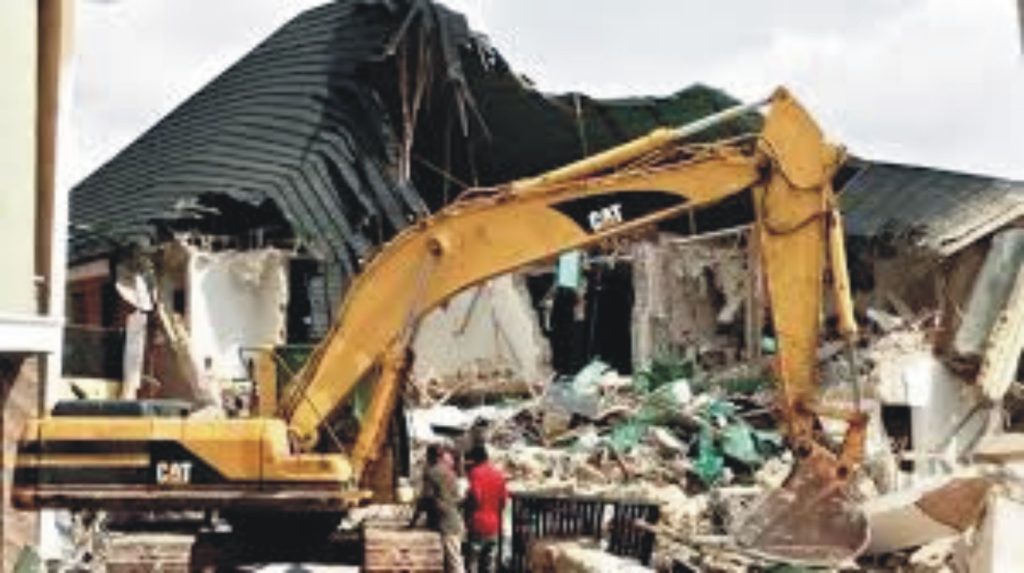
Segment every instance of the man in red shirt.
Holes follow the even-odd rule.
[[[496,569],[496,554],[498,539],[501,534],[502,515],[508,499],[505,475],[499,469],[489,462],[486,447],[482,444],[477,444],[468,451],[466,457],[470,468],[468,474],[469,490],[467,496],[467,506],[469,517],[469,555],[468,564],[470,573],[493,573]]]

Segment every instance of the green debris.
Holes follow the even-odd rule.
[[[710,486],[718,481],[724,471],[725,460],[719,449],[714,444],[713,432],[709,426],[705,426],[700,429],[698,440],[697,455],[693,465],[693,470],[703,484]]]
[[[636,446],[643,438],[646,434],[649,425],[646,421],[639,419],[634,419],[618,425],[611,431],[610,440],[611,445],[617,452],[625,452],[630,450]]]
[[[42,560],[36,550],[30,546],[26,546],[20,552],[12,570],[13,573],[40,573],[44,570]]]
[[[649,366],[634,376],[634,384],[641,392],[651,392],[667,384],[680,380],[691,380],[696,372],[696,366],[692,360],[673,355],[665,355],[654,358]]]
[[[759,451],[763,454],[768,455],[772,455],[781,452],[784,448],[784,438],[779,432],[763,430],[754,430],[753,434]]]
[[[703,415],[709,422],[718,421],[724,422],[731,418],[735,417],[736,410],[735,405],[730,402],[722,400],[715,400],[704,406]]]
[[[648,422],[658,424],[669,424],[678,419],[692,398],[692,394],[689,383],[685,380],[679,380],[660,387],[647,395],[641,410],[639,417]]]
[[[750,466],[758,466],[764,461],[758,451],[754,436],[749,426],[740,423],[736,423],[727,426],[719,431],[719,440],[722,453],[731,458]]]
[[[815,567],[813,568],[798,565],[786,564],[778,564],[767,569],[765,573],[812,573],[816,571],[825,571],[825,569]]]
[[[764,462],[766,456],[774,454],[783,448],[782,436],[775,432],[757,430],[737,415],[735,405],[727,401],[719,400],[707,404],[698,416],[701,424],[694,470],[700,480],[706,485],[711,486],[720,479],[727,459],[733,460],[752,468],[760,467]]]

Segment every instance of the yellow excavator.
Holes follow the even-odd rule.
[[[819,403],[816,362],[826,292],[831,290],[840,331],[852,346],[856,333],[847,272],[841,219],[831,182],[844,154],[827,141],[811,117],[786,90],[779,88],[767,100],[732,108],[679,128],[660,128],[638,139],[536,177],[493,188],[468,190],[449,206],[411,226],[382,248],[353,282],[343,300],[334,325],[281,398],[278,416],[243,419],[193,419],[158,404],[64,405],[49,416],[30,422],[18,446],[13,502],[21,508],[164,510],[171,509],[217,510],[235,516],[292,516],[297,524],[334,523],[340,513],[375,493],[359,487],[365,471],[380,455],[411,357],[409,343],[423,314],[474,284],[572,249],[587,248],[648,230],[656,223],[746,192],[753,197],[756,239],[762,256],[773,325],[777,336],[778,410],[796,465],[784,487],[768,496],[737,528],[736,539],[753,550],[792,561],[835,562],[856,555],[867,543],[867,526],[849,491],[863,453],[866,419],[858,407],[834,408]],[[766,107],[761,132],[711,143],[687,144],[692,134]],[[341,443],[330,422],[363,383],[373,387],[353,445]],[[831,443],[823,433],[820,417],[839,418],[848,424],[842,443]]]

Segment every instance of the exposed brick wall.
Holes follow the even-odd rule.
[[[17,511],[10,505],[10,486],[12,482],[12,470],[17,439],[21,432],[25,420],[37,412],[39,370],[38,361],[34,358],[0,353],[0,402],[3,414],[2,425],[2,478],[0,484],[3,505],[0,509],[0,536],[3,542],[0,552],[0,561],[3,571],[11,571],[21,549],[25,546],[37,544],[37,516],[33,513]]]

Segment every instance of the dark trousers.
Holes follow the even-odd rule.
[[[471,536],[467,548],[467,555],[466,564],[468,573],[495,573],[497,570],[497,552],[498,540],[497,536],[489,537],[483,537]]]

